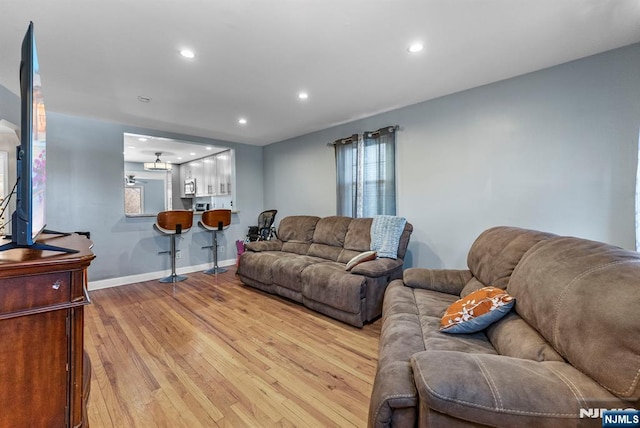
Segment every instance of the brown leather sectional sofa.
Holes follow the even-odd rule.
[[[357,327],[373,320],[381,315],[384,292],[390,281],[402,277],[403,262],[413,227],[407,222],[401,235],[397,251],[397,259],[383,258],[364,262],[356,266],[350,271],[345,271],[346,264],[355,256],[370,249],[372,219],[343,217],[288,216],[282,219],[278,226],[277,240],[250,242],[240,258],[237,273],[244,284],[299,302],[316,311]]]
[[[602,420],[596,417],[600,409],[639,409],[640,380],[640,254],[599,242],[510,227],[496,227],[483,232],[468,251],[468,270],[406,269],[402,280],[393,281],[387,288],[384,300],[378,367],[370,402],[369,427],[453,427],[476,426],[521,427],[529,426],[560,427],[601,426]],[[508,315],[482,331],[470,334],[449,334],[439,331],[440,319],[451,302],[489,284],[504,289],[516,299],[515,306]]]

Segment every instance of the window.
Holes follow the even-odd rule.
[[[335,142],[337,181],[337,207],[338,215],[353,217],[371,217],[375,215],[396,215],[395,172],[395,135],[396,127],[387,127],[373,132],[366,132],[361,135],[355,135]]]
[[[144,212],[143,199],[144,201],[143,194],[144,188],[141,186],[125,186],[124,190],[125,198],[125,214],[130,215],[139,215]]]

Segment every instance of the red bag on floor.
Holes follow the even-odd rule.
[[[237,257],[236,266],[238,266],[240,257],[244,252],[245,250],[245,246],[244,241],[240,240],[238,240],[236,241],[237,253]]]

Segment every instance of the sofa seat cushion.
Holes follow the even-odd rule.
[[[302,273],[305,268],[313,264],[326,261],[325,260],[317,257],[304,256],[300,255],[297,255],[293,257],[280,257],[272,263],[271,268],[273,283],[278,285],[298,292],[302,292]]]
[[[555,361],[539,362],[504,356],[462,352],[426,350],[413,356],[411,362],[417,389],[421,399],[430,408],[442,413],[453,415],[461,419],[491,426],[560,426],[575,425],[578,421],[580,408],[599,407],[606,402],[609,408],[626,405],[602,388],[593,380],[569,364]]]
[[[495,350],[483,332],[461,335],[450,335],[440,331],[440,324],[441,318],[448,306],[456,300],[455,296],[445,293],[428,290],[410,288],[403,285],[401,279],[391,283],[388,287],[385,295],[383,312],[384,316],[380,342],[379,360],[381,366],[383,360],[403,360],[408,362],[413,354],[425,350],[452,350],[479,353],[487,353],[496,354]]]
[[[448,307],[441,321],[441,331],[458,334],[463,333],[472,333],[481,331],[493,323],[507,315],[515,303],[515,299],[502,289],[491,287],[485,287],[470,294],[466,297],[458,300]]]
[[[432,317],[437,318],[439,323],[447,308],[459,298],[457,296],[436,291],[417,289],[406,287],[410,291],[413,296],[418,312],[421,317]]]
[[[412,354],[425,350],[419,309],[412,289],[404,286],[401,280],[395,280],[387,287],[383,303],[383,318],[380,336],[379,367],[383,366],[387,363],[398,360],[408,362]],[[446,302],[442,302],[443,306],[446,307]]]
[[[565,361],[545,339],[532,327],[518,315],[515,311],[511,311],[507,316],[488,327],[485,333],[496,350],[502,355],[537,361]]]
[[[353,313],[360,313],[362,306],[362,300],[365,296],[365,286],[366,278],[362,276],[345,271],[345,264],[336,262],[325,262],[323,263],[315,263],[305,268],[302,273],[302,294],[306,299],[313,300],[343,311]]]
[[[441,318],[448,307],[456,300],[456,296],[431,290],[415,289],[408,287],[404,287],[413,293],[419,318],[422,340],[422,347],[426,350],[450,350],[479,353],[497,353],[494,349],[483,332],[479,332],[471,334],[457,335],[446,334],[440,330]]]
[[[316,243],[312,243],[307,251],[307,255],[321,258],[325,260],[337,261],[339,257],[343,250],[342,247],[334,246],[326,244]]]
[[[238,270],[238,274],[267,285],[273,284],[273,279],[272,266],[279,260],[286,258],[292,258],[298,256],[295,254],[278,251],[264,251],[262,252],[247,252],[243,253]]]

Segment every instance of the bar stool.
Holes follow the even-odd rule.
[[[173,210],[169,211],[164,211],[157,214],[157,218],[154,227],[163,234],[170,236],[170,251],[160,251],[159,254],[169,253],[171,257],[171,275],[165,278],[158,280],[163,283],[171,283],[185,280],[187,276],[177,275],[176,270],[176,252],[175,239],[176,235],[180,235],[189,231],[192,226],[193,218],[193,212],[188,210]]]
[[[231,209],[215,209],[203,212],[202,217],[199,223],[203,228],[213,233],[213,245],[202,247],[203,248],[212,248],[213,254],[214,264],[213,268],[204,271],[205,274],[214,274],[226,272],[228,270],[218,266],[218,248],[217,233],[228,228],[231,223]]]

